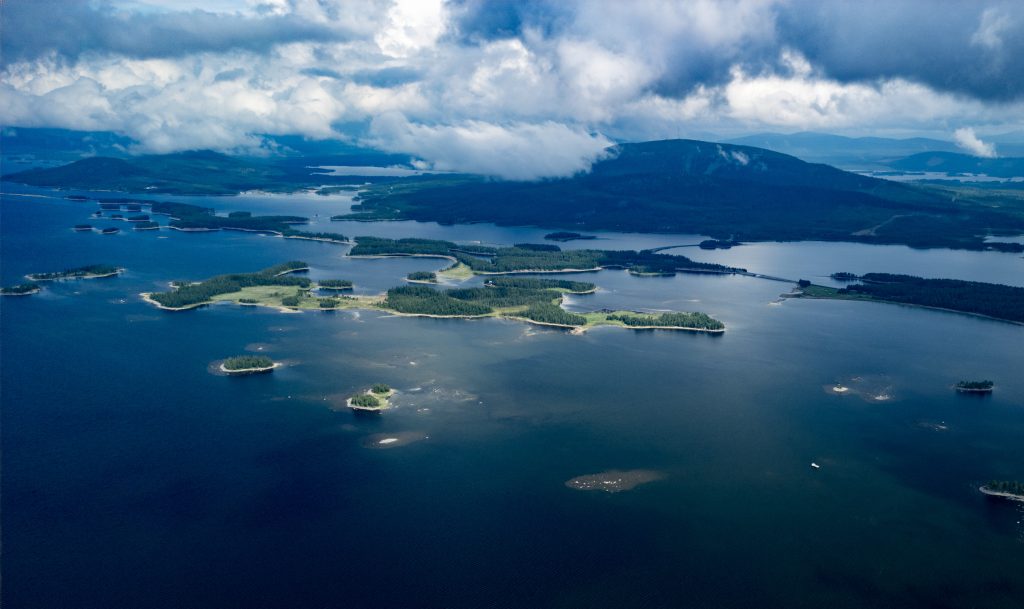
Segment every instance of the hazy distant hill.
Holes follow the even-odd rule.
[[[372,181],[373,178],[334,177],[312,168],[321,165],[340,165],[361,164],[369,160],[392,159],[389,154],[342,156],[335,155],[313,156],[286,156],[266,158],[236,157],[210,151],[191,151],[165,155],[149,155],[123,158],[93,157],[82,159],[59,167],[34,169],[5,175],[2,179],[44,187],[91,189],[176,194],[236,194],[241,191],[256,190],[287,192],[318,185]]]
[[[992,158],[982,158],[964,154],[945,152],[932,152],[913,155],[890,163],[891,168],[908,171],[944,172],[954,174],[969,173],[1008,178],[1024,176],[1024,158],[1020,157]]]
[[[449,223],[494,222],[499,224],[629,231],[695,233],[740,240],[845,240],[983,249],[982,236],[991,232],[1024,232],[1024,201],[987,193],[984,200],[956,191],[913,186],[867,177],[760,148],[689,140],[668,140],[615,146],[587,173],[567,178],[528,182],[496,181],[477,176],[447,174],[399,179],[383,177],[363,192],[358,216],[365,219],[402,218]],[[252,159],[203,151],[167,155],[118,158],[94,157],[55,168],[30,170],[3,178],[39,186],[181,194],[231,194],[246,190],[290,191],[322,185],[352,182],[352,178],[328,176],[311,169],[308,157]]]
[[[869,168],[876,165],[886,165],[887,161],[926,151],[956,151],[960,149],[953,142],[927,138],[896,139],[873,137],[852,138],[836,135],[812,132],[802,132],[793,134],[763,133],[729,140],[730,143],[764,148],[795,156],[803,160],[853,168]]]
[[[614,146],[610,158],[595,164],[590,173],[569,178],[536,182],[504,182],[431,177],[381,185],[365,192],[360,210],[368,217],[395,217],[447,223],[494,222],[499,224],[631,231],[699,233],[742,240],[790,240],[813,239],[903,243],[920,246],[983,247],[979,237],[991,229],[1024,230],[1021,201],[998,209],[974,203],[967,198],[858,175],[759,148],[686,140],[670,140]]]

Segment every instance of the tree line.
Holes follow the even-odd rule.
[[[847,286],[838,290],[838,294],[859,294],[886,301],[927,306],[980,314],[1011,321],[1024,322],[1024,288],[997,284],[949,279],[926,279],[914,276],[882,273],[868,273],[860,278],[862,283]]]

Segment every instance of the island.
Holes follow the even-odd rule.
[[[310,220],[306,217],[286,215],[256,216],[247,211],[234,211],[225,216],[218,216],[212,208],[176,202],[153,202],[151,209],[151,213],[170,216],[169,228],[189,232],[206,232],[224,230],[243,231],[269,234],[286,238],[321,241],[348,245],[349,241],[345,235],[329,232],[306,232],[293,229],[293,225],[307,224]]]
[[[556,231],[545,235],[544,238],[550,240],[564,242],[575,240],[593,240],[598,238],[596,236],[579,234],[581,233],[562,231]]]
[[[120,232],[120,229],[115,227],[110,227],[108,228],[103,228],[100,232],[100,233],[105,235],[116,234]]]
[[[883,273],[868,273],[856,278],[861,283],[855,283],[843,288],[835,288],[813,284],[802,280],[793,293],[781,295],[785,298],[810,298],[878,301],[963,313],[1024,325],[1024,288],[999,284],[949,279],[927,279],[914,276]],[[847,279],[851,274],[837,274]]]
[[[42,281],[51,281],[81,279],[91,279],[111,277],[119,275],[126,270],[122,268],[110,265],[97,264],[63,270],[57,272],[35,273],[24,276],[31,281],[35,282]]]
[[[86,224],[77,224],[73,226],[73,230],[80,232],[91,232],[93,229],[92,225]]]
[[[35,294],[41,291],[41,286],[35,283],[27,283],[17,285],[4,287],[0,288],[0,295],[7,296],[26,296]]]
[[[743,245],[740,242],[729,239],[722,240],[710,239],[699,242],[698,246],[702,249],[706,250],[725,249],[729,249],[735,246]]]
[[[1024,502],[1024,483],[1016,481],[1004,481],[992,480],[978,489],[986,495],[1008,499],[1014,501]]]
[[[334,279],[326,279],[317,282],[317,287],[322,290],[335,291],[353,290],[353,284],[350,280]]]
[[[495,247],[475,246],[468,248],[447,241],[424,239],[393,239],[365,236],[356,238],[356,244],[347,255],[354,257],[414,256],[444,258],[467,267],[475,275],[491,275],[525,273],[568,273],[598,271],[604,269],[625,269],[640,275],[672,275],[678,272],[716,273],[723,274],[746,273],[745,269],[694,261],[684,256],[657,253],[653,251],[615,251],[583,249],[566,251],[518,247]]]
[[[433,272],[418,271],[410,273],[406,276],[406,281],[412,283],[416,283],[433,284],[437,283],[437,274]]]
[[[994,388],[994,384],[991,380],[973,381],[960,380],[955,386],[955,388],[958,392],[973,393],[991,393]]]
[[[396,315],[441,318],[501,318],[566,329],[579,333],[598,326],[614,326],[636,330],[671,330],[720,334],[726,329],[723,323],[700,312],[665,312],[653,313],[604,309],[585,313],[569,312],[561,306],[564,296],[593,294],[597,288],[593,283],[530,277],[498,276],[488,278],[483,287],[440,289],[425,285],[411,285],[395,287],[380,295],[337,296],[328,298],[316,297],[312,292],[317,285],[307,278],[288,275],[307,268],[305,262],[294,261],[252,273],[222,275],[200,282],[172,282],[172,291],[141,294],[143,300],[164,310],[181,311],[219,302],[230,302],[242,305],[272,307],[288,312],[302,310],[377,309]]]
[[[351,397],[346,400],[346,406],[355,411],[372,412],[380,412],[391,407],[390,399],[393,397],[396,391],[387,385],[382,383],[377,383],[364,392]]]
[[[157,222],[151,221],[139,221],[133,226],[133,230],[139,231],[148,230],[157,230],[161,227]]]
[[[297,298],[311,287],[312,281],[305,277],[294,277],[289,274],[309,269],[308,264],[301,261],[290,261],[252,273],[243,273],[222,275],[200,282],[173,282],[171,291],[141,294],[143,300],[165,310],[178,311],[194,308],[212,303],[219,297],[232,294],[231,300],[248,299],[247,304],[268,304],[267,299],[272,298],[276,299],[277,306],[291,306],[282,302],[285,299]],[[281,288],[292,288],[287,294]]]
[[[616,493],[631,490],[638,486],[664,478],[664,474],[655,470],[635,469],[633,470],[610,470],[596,474],[584,475],[573,478],[565,482],[565,486],[571,489],[582,491],[601,491],[609,493]]]
[[[245,375],[269,373],[282,364],[274,362],[270,357],[263,355],[244,355],[227,358],[217,368],[222,372],[229,375]]]

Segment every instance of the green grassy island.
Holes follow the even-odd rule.
[[[340,291],[353,289],[353,284],[350,280],[332,279],[328,279],[317,282],[317,287],[322,290]]]
[[[351,397],[346,401],[346,405],[350,408],[357,411],[378,412],[385,410],[391,407],[390,399],[393,397],[396,391],[387,385],[382,383],[377,383],[364,392]]]
[[[569,312],[560,306],[566,294],[580,295],[593,293],[597,289],[594,283],[540,278],[499,276],[488,278],[484,286],[441,290],[425,285],[409,285],[392,288],[382,295],[337,296],[319,299],[312,292],[314,285],[308,278],[287,275],[292,271],[305,269],[305,263],[294,261],[253,273],[222,275],[200,282],[172,282],[173,290],[166,292],[142,294],[144,300],[166,310],[184,310],[216,302],[233,302],[237,304],[274,307],[285,311],[308,310],[371,309],[386,311],[396,315],[444,318],[502,318],[570,329],[576,332],[603,325],[635,329],[659,329],[719,333],[724,331],[724,325],[702,313],[671,312],[656,314],[606,310],[584,313]]]
[[[1024,483],[1016,481],[1001,481],[993,480],[982,486],[979,490],[986,495],[1005,498],[1011,500],[1024,502]]]
[[[35,283],[27,283],[17,285],[4,287],[0,288],[0,295],[7,296],[26,296],[35,294],[41,291],[41,286]]]
[[[994,383],[990,380],[976,381],[971,381],[961,380],[955,385],[955,389],[960,392],[989,393],[993,391],[994,387]]]
[[[41,281],[51,281],[75,279],[89,279],[111,277],[123,273],[125,269],[109,265],[97,264],[74,268],[57,272],[35,273],[24,276],[28,279],[34,282]]]
[[[433,272],[418,271],[410,273],[406,276],[406,281],[413,283],[428,283],[430,284],[437,283],[437,274]]]
[[[924,307],[977,315],[1024,325],[1024,288],[997,284],[948,279],[927,279],[913,276],[882,273],[868,273],[858,278],[860,283],[851,284],[845,288],[834,288],[810,284],[798,286],[797,292],[784,296],[791,297],[878,301]],[[851,274],[837,274],[845,281]]]
[[[230,294],[238,294],[230,300],[238,301],[240,298],[255,299],[254,295],[246,294],[241,291],[246,288],[273,288],[279,292],[281,288],[308,290],[312,282],[307,278],[288,275],[294,272],[308,269],[308,264],[300,261],[291,261],[252,273],[246,273],[222,275],[197,283],[175,282],[172,290],[167,292],[147,293],[142,294],[143,299],[166,310],[182,310],[213,303],[217,297]],[[281,304],[281,294],[276,303]],[[283,296],[290,296],[293,291]],[[256,299],[262,304],[262,300]]]
[[[218,366],[221,372],[231,375],[243,375],[267,373],[272,371],[281,364],[274,363],[270,357],[262,355],[244,355],[227,358]]]

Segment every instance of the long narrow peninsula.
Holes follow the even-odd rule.
[[[217,276],[202,282],[175,282],[171,291],[141,294],[144,300],[165,310],[181,311],[219,302],[231,302],[242,305],[273,307],[283,311],[315,310],[370,309],[382,310],[396,315],[441,318],[503,318],[568,329],[579,332],[602,325],[615,326],[638,330],[659,329],[711,333],[724,333],[724,324],[703,313],[672,312],[655,314],[630,311],[601,310],[581,314],[565,310],[561,305],[565,294],[582,295],[594,293],[597,288],[593,283],[563,280],[520,277],[492,277],[481,287],[439,290],[425,285],[409,285],[392,288],[383,294],[370,296],[363,295],[319,297],[315,292],[319,286],[308,278],[295,276],[291,273],[308,268],[305,262],[293,261],[255,272]]]
[[[969,314],[1024,325],[1024,288],[999,284],[949,279],[928,279],[914,276],[882,273],[869,273],[861,276],[843,272],[832,276],[844,282],[852,282],[844,288],[836,288],[812,284],[808,281],[801,281],[795,292],[783,296],[790,297],[824,299],[861,300],[893,303]]]

